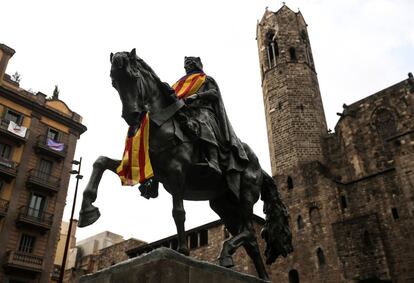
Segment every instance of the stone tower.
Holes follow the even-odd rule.
[[[321,137],[326,134],[326,122],[316,73],[305,20],[300,12],[296,13],[284,5],[276,12],[266,11],[261,21],[257,26],[257,39],[262,80],[262,85],[268,132],[272,171],[272,176],[285,174],[301,162],[318,161],[324,162],[321,145]]]

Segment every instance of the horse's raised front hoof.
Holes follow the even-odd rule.
[[[177,249],[177,253],[178,252],[186,256],[189,256],[190,254],[189,249],[186,247],[180,247]]]
[[[90,205],[90,207],[86,209],[80,211],[79,215],[78,226],[79,227],[85,227],[90,225],[97,221],[101,215],[98,208],[92,205]]]
[[[234,266],[234,264],[233,260],[231,256],[227,256],[223,257],[220,257],[219,260],[219,265],[227,268],[230,268]]]

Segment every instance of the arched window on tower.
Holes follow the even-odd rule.
[[[271,68],[275,66],[276,66],[279,54],[279,50],[277,42],[275,38],[275,35],[273,31],[269,31],[266,35],[265,43],[266,47],[267,54],[268,60],[268,67]]]
[[[325,265],[326,262],[324,253],[322,249],[320,248],[318,248],[316,252],[317,257],[318,259],[318,263],[320,267],[324,265]]]
[[[387,109],[383,108],[376,110],[375,115],[375,121],[374,121],[376,129],[381,139],[386,139],[396,134],[397,124],[395,118],[395,117],[391,111]]]
[[[303,219],[301,215],[300,214],[297,218],[297,224],[298,230],[302,230],[304,228],[304,224]]]
[[[299,275],[297,270],[293,269],[289,271],[289,283],[300,283],[299,279]]]
[[[289,48],[290,60],[293,61],[297,61],[296,49],[294,47],[290,47],[292,48]]]

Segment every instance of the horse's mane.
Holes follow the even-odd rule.
[[[142,59],[138,56],[135,56],[136,61],[131,63],[131,59],[128,55],[129,61],[130,59],[129,65],[131,68],[133,72],[135,77],[137,77],[139,73],[141,73],[147,76],[149,76],[156,80],[158,84],[167,94],[172,95],[170,94],[175,94],[175,92],[170,86],[170,85],[162,81],[161,80],[156,74],[150,66]]]

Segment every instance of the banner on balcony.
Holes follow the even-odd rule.
[[[24,138],[26,135],[27,128],[19,125],[12,121],[10,121],[8,127],[8,131],[9,131],[19,136]]]
[[[64,150],[64,144],[62,143],[57,142],[49,138],[47,138],[47,146],[53,150],[58,151],[59,151],[59,152]]]

